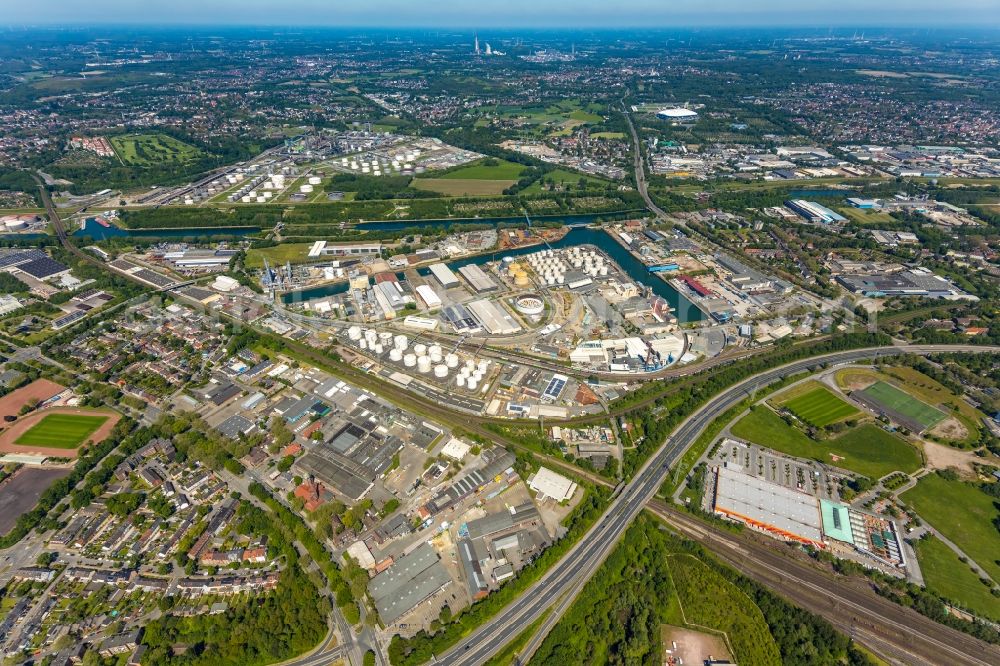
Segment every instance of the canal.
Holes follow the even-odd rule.
[[[248,236],[260,232],[260,227],[205,227],[158,229],[124,229],[113,225],[105,227],[97,223],[96,218],[87,218],[83,227],[72,233],[74,237],[89,237],[95,242],[116,238],[157,239],[171,239],[178,240],[187,238],[201,240],[219,237]]]

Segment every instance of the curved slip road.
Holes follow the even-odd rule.
[[[915,353],[920,354],[949,352],[1000,353],[1000,347],[979,347],[972,345],[908,345],[902,346],[843,351],[796,361],[753,376],[727,389],[688,417],[645,464],[632,480],[612,502],[606,513],[576,545],[537,582],[496,616],[438,658],[439,663],[462,666],[484,663],[528,627],[561,597],[578,590],[578,585],[593,575],[627,528],[665,480],[671,467],[709,424],[730,408],[762,388],[782,378],[809,370],[820,364],[846,364],[870,359]]]

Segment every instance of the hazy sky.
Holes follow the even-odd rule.
[[[499,28],[504,27],[658,27],[707,25],[842,26],[902,25],[1000,27],[1000,0],[465,0],[1,0],[0,25],[106,23],[147,24],[325,25],[347,26]]]

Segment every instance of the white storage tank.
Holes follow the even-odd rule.
[[[417,362],[417,358],[416,354],[408,353],[403,358],[404,366],[409,367],[414,367]]]
[[[443,378],[447,377],[448,373],[448,367],[443,364],[439,364],[434,367],[434,373],[435,377],[439,378]]]
[[[445,362],[448,368],[454,368],[458,366],[459,362],[459,358],[457,354],[453,353],[448,353],[445,358]]]
[[[359,345],[360,349],[365,350],[368,348],[368,344],[367,340],[363,339],[359,342]]]
[[[431,371],[432,365],[431,359],[427,356],[419,356],[417,362],[417,367],[419,372],[424,373],[428,373]]]
[[[471,370],[475,369],[476,365],[475,360],[473,359],[468,359],[465,364],[465,367],[471,371]]]
[[[383,331],[379,333],[379,341],[384,345],[388,345],[393,342],[393,334],[387,331]]]
[[[373,347],[373,352],[374,350],[375,354],[380,355],[384,352],[384,346],[380,343],[376,343]]]
[[[465,376],[460,374],[457,378],[456,381],[458,387],[464,388],[466,385],[466,378]]]
[[[398,349],[402,350],[406,350],[408,346],[408,336],[401,334],[399,334],[394,337],[394,346]]]
[[[313,176],[308,178],[308,184],[315,186],[321,184],[321,178],[317,176]]]
[[[310,193],[314,191],[314,187],[312,185],[306,184],[302,184],[299,189],[301,193]]]
[[[390,359],[395,362],[399,362],[403,359],[403,354],[401,350],[397,348],[393,348],[390,352]]]
[[[422,343],[417,343],[413,348],[414,352],[419,356],[425,355],[427,351],[427,346]]]
[[[434,344],[429,347],[427,353],[431,355],[436,355],[441,356],[443,353],[442,347],[438,344]]]
[[[361,339],[362,335],[361,326],[354,325],[348,328],[348,336],[350,340],[357,341]]]
[[[374,345],[378,340],[378,336],[377,332],[371,329],[366,329],[364,333],[365,338],[370,345]]]
[[[467,387],[470,391],[472,390],[476,390],[478,386],[478,380],[473,377],[468,379],[466,383],[467,383]]]

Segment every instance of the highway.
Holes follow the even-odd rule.
[[[741,400],[781,378],[807,371],[820,364],[843,364],[896,355],[951,352],[998,353],[1000,348],[969,345],[903,345],[894,347],[852,350],[804,359],[760,373],[727,389],[687,418],[612,501],[606,513],[577,544],[532,587],[459,644],[437,658],[440,663],[463,665],[484,663],[531,624],[550,607],[559,604],[542,629],[549,629],[603,562],[631,522],[654,496],[674,465],[710,423]],[[834,609],[839,602],[853,614],[850,627],[836,625],[845,631],[850,630],[859,640],[897,664],[913,660],[939,664],[946,654],[953,664],[1000,664],[994,648],[982,648],[980,642],[970,643],[970,637],[925,619],[925,625],[908,617],[903,625],[887,618],[902,608],[884,600],[890,606],[871,611],[871,595],[844,600],[837,581],[808,582],[819,598],[833,598]],[[467,417],[460,417],[436,404],[406,393],[409,410],[416,407],[447,424],[454,424],[495,440],[497,435],[484,429]],[[100,263],[73,245],[43,186],[43,199],[60,242],[71,252],[89,261]],[[346,380],[383,395],[385,388],[376,379],[359,370],[337,365]],[[760,562],[767,556],[762,552],[751,562],[757,569],[754,578],[763,580],[769,568],[779,578],[769,584],[780,591],[783,567]],[[343,654],[342,650],[321,651],[292,663],[317,666]],[[289,341],[283,341],[289,348],[308,357],[315,357],[328,367],[331,360],[311,348]],[[912,640],[904,629],[920,625],[925,634],[922,640]],[[750,563],[737,558],[748,576]],[[797,580],[790,590],[808,588]],[[807,600],[799,603],[815,612],[822,610],[810,607]],[[985,650],[983,660],[975,655],[975,650]]]
[[[485,663],[565,595],[570,595],[582,588],[582,583],[592,577],[632,521],[651,499],[668,476],[670,469],[708,426],[723,413],[760,389],[784,377],[807,371],[820,364],[844,364],[904,354],[922,354],[947,352],[998,353],[1000,348],[968,345],[907,345],[892,347],[844,351],[797,361],[760,373],[729,388],[687,418],[650,459],[612,502],[606,513],[576,545],[535,584],[493,618],[437,659],[439,663],[461,666]],[[952,641],[959,632],[943,633],[943,641]],[[961,653],[962,644],[950,644]],[[934,658],[928,658],[927,663],[935,663]]]

